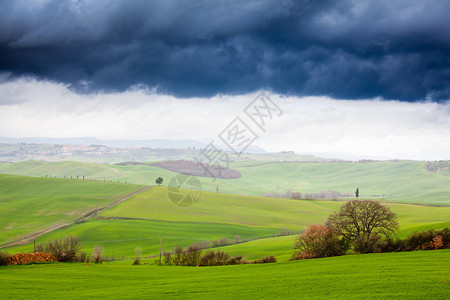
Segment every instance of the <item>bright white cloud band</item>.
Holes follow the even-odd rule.
[[[120,93],[100,93],[83,95],[72,92],[66,85],[26,78],[0,83],[0,136],[11,137],[70,137],[91,136],[107,139],[195,139],[206,143],[217,139],[217,134],[252,101],[256,94],[233,96],[220,95],[212,98],[200,98],[180,99],[144,89],[135,89]],[[325,97],[287,97],[269,93],[270,98],[278,104],[284,112],[282,117],[270,123],[265,133],[257,140],[256,145],[270,151],[293,150],[299,153],[324,153],[329,156],[344,153],[354,154],[358,157],[395,159],[414,159],[429,160],[450,158],[450,101],[441,104],[431,102],[409,103],[394,101],[383,101],[376,99],[354,101],[336,100]]]

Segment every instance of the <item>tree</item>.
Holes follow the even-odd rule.
[[[163,178],[162,177],[158,177],[155,181],[158,185],[161,185],[163,181]]]
[[[359,196],[359,188],[357,188],[355,192],[356,198],[360,197]]]
[[[294,248],[300,250],[294,253],[293,259],[299,259],[316,258],[336,256],[344,254],[338,235],[332,230],[321,225],[312,225],[302,234],[298,235],[295,241]]]
[[[365,200],[364,201],[356,200],[348,202],[341,207],[339,212],[336,212],[330,215],[326,223],[326,227],[334,231],[343,237],[343,241],[348,245],[352,245],[357,252],[364,253],[369,253],[374,251],[382,237],[388,236],[394,233],[398,227],[396,214],[391,211],[390,208],[378,202]]]

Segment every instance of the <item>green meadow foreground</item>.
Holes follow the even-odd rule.
[[[100,299],[118,298],[141,299],[192,298],[227,299],[231,298],[332,299],[448,299],[450,285],[449,272],[450,250],[435,250],[398,253],[355,255],[272,264],[207,267],[186,267],[141,265],[133,266],[130,261],[98,264],[64,263],[0,267],[0,288],[2,298],[41,299]]]

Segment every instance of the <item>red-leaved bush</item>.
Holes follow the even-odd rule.
[[[293,248],[299,250],[293,254],[293,259],[298,259],[317,258],[335,256],[341,255],[345,252],[341,248],[339,237],[331,230],[324,226],[318,225],[311,225],[304,233],[299,235],[296,240]]]
[[[44,262],[56,262],[58,261],[53,255],[46,253],[39,252],[35,253],[21,253],[15,254],[10,256],[8,260],[8,265],[26,264]]]

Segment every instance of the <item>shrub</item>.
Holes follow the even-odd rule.
[[[449,228],[445,228],[441,230],[439,230],[438,229],[437,234],[442,236],[444,246],[442,247],[447,248],[449,248],[450,246],[450,230]]]
[[[450,247],[450,228],[445,228],[441,230],[431,230],[420,232],[416,232],[412,233],[409,237],[403,240],[398,238],[394,241],[392,238],[388,238],[381,242],[382,246],[382,252],[391,252],[395,251],[398,252],[402,251],[423,250],[432,250],[446,248]]]
[[[56,257],[58,261],[62,262],[77,261],[77,255],[81,247],[79,238],[72,236],[70,236],[63,239],[56,239],[53,241],[38,244],[35,248],[35,252],[40,252],[49,253]]]
[[[182,256],[183,248],[180,246],[179,246],[175,248],[174,253],[173,259],[172,261],[174,265],[181,265],[182,260]]]
[[[405,241],[406,247],[405,245],[406,250],[420,250],[418,249],[426,250],[430,250],[444,248],[450,248],[450,228],[445,228],[441,230],[430,230],[422,232],[415,232],[408,237]]]
[[[8,264],[8,260],[10,256],[9,256],[8,252],[4,251],[0,251],[0,266],[6,265]]]
[[[221,238],[219,242],[219,245],[222,246],[231,245],[232,243],[232,241],[230,239],[226,238]]]
[[[135,250],[135,255],[136,255],[135,259],[133,263],[133,265],[139,265],[140,263],[142,251],[142,248],[140,247],[136,247]]]
[[[208,240],[203,240],[205,241],[201,241],[193,243],[192,246],[200,249],[207,249],[211,247],[210,245],[210,241]]]
[[[82,263],[86,262],[90,262],[89,261],[91,257],[86,252],[82,251],[77,255],[76,260],[77,261]]]
[[[379,235],[373,235],[369,237],[365,236],[360,236],[356,238],[353,242],[354,248],[354,250],[360,253],[381,253],[382,251],[382,246],[383,246],[381,238]]]
[[[202,242],[202,246],[200,246],[204,249],[206,249],[211,248],[211,244],[209,240],[205,240]]]
[[[37,252],[35,253],[20,253],[12,255],[8,258],[8,265],[27,264],[33,263],[50,262],[55,262],[59,261],[52,255],[47,253]]]
[[[115,259],[114,255],[110,256],[104,256],[103,259],[104,262],[110,262],[115,261]]]
[[[180,246],[175,248],[173,253],[164,251],[163,254],[164,259],[163,261],[164,265],[198,266],[213,266],[228,265],[247,264],[248,262],[240,256],[230,258],[228,253],[221,251],[207,251],[203,256],[200,248],[191,245],[185,250]],[[263,258],[264,262],[275,262],[276,260],[272,257]]]
[[[273,263],[277,262],[275,257],[273,256],[265,256],[267,257],[262,257],[264,258],[254,260],[253,263],[257,264],[264,263]]]
[[[319,225],[311,225],[304,233],[298,236],[294,244],[294,248],[299,250],[293,254],[293,259],[297,259],[318,258],[325,257],[336,256],[344,254],[343,247],[344,247],[336,234],[331,230],[323,226]]]
[[[442,236],[438,235],[433,239],[433,241],[429,243],[433,243],[432,244],[431,246],[435,249],[439,249],[443,247],[443,245]]]
[[[241,256],[234,256],[236,257],[232,257],[227,260],[226,264],[229,265],[248,264],[249,262],[246,260],[241,258],[243,257]]]
[[[170,252],[164,251],[163,254],[163,261],[164,265],[171,265],[172,263],[172,253]]]
[[[201,249],[196,246],[190,245],[187,249],[182,252],[181,261],[181,265],[186,266],[195,266],[199,265],[200,260],[201,256]]]
[[[209,251],[201,257],[199,265],[202,266],[211,266],[226,265],[229,257],[228,253],[218,250],[220,251],[215,252],[213,251]]]
[[[281,228],[279,233],[273,236],[281,236],[294,235],[299,233],[298,231],[290,230],[286,228]]]
[[[100,263],[100,265],[103,261],[103,255],[104,251],[103,247],[99,246],[95,246],[93,250],[92,259],[94,263]]]
[[[424,245],[429,244],[433,239],[435,235],[433,230],[428,230],[430,231],[419,232],[415,232],[410,235],[406,240],[406,248],[407,250],[411,250],[422,249]]]
[[[388,237],[382,242],[381,251],[382,252],[398,252],[405,251],[406,243],[404,242],[406,241],[399,238],[394,239],[390,237]]]
[[[198,265],[203,266],[216,266],[217,264],[217,260],[216,255],[214,251],[209,251],[201,257],[200,264]]]

